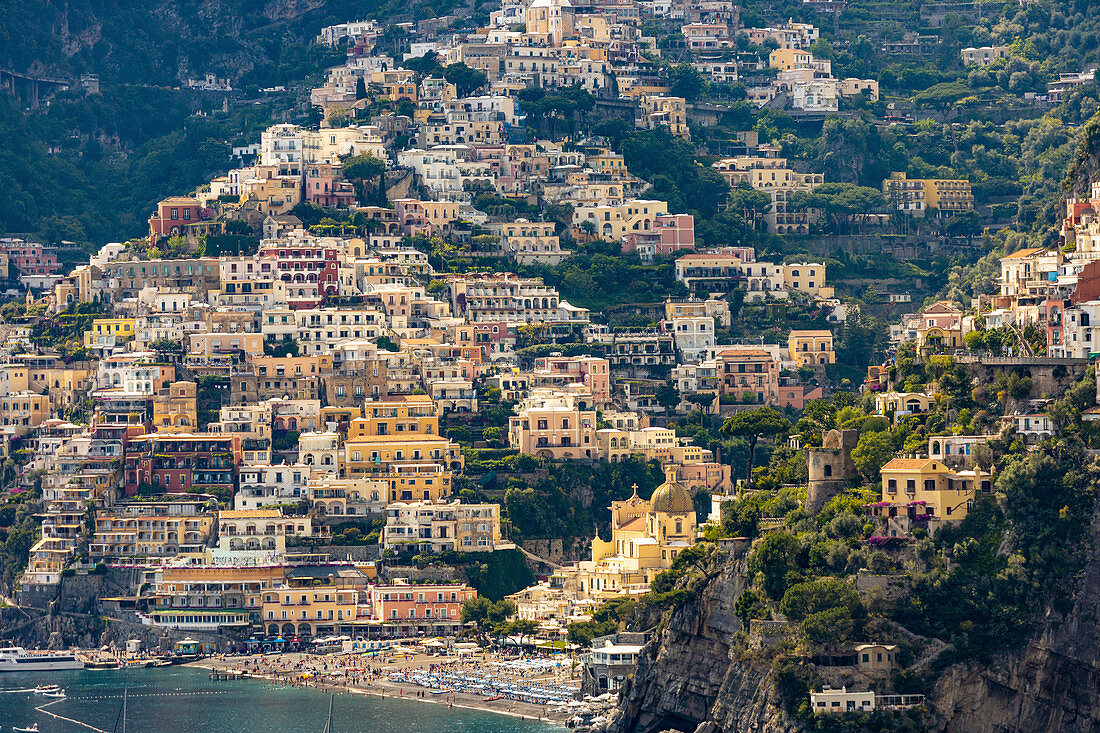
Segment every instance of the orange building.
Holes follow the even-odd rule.
[[[427,635],[448,635],[456,633],[462,629],[461,608],[464,601],[477,596],[477,591],[470,586],[458,584],[442,584],[410,585],[407,580],[396,579],[393,585],[370,587],[371,604],[373,609],[373,618],[385,631],[384,635],[406,637],[423,633]]]

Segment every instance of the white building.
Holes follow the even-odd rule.
[[[224,510],[218,513],[218,546],[212,552],[212,558],[215,564],[238,564],[243,565],[273,563],[286,555],[286,537],[312,537],[312,524],[309,516],[284,517],[280,509],[254,509],[250,510]]]
[[[472,186],[487,186],[495,190],[495,178],[489,161],[472,160],[474,156],[472,149],[465,145],[440,145],[426,150],[417,148],[402,150],[397,154],[399,164],[416,172],[424,184],[441,195],[449,196],[451,200],[460,200],[464,201],[469,199],[468,188]]]
[[[288,124],[277,124],[267,129],[261,134],[260,153],[260,161],[263,166],[277,166],[279,170],[279,175],[298,176],[302,175],[303,149],[303,130],[296,125]]]
[[[391,503],[386,509],[387,521],[381,536],[381,544],[385,550],[407,547],[420,551],[440,552],[445,551],[472,552],[491,552],[500,542],[500,506],[495,504],[462,504],[457,501],[449,502],[416,501]]]
[[[676,347],[681,353],[683,361],[693,363],[702,360],[710,349],[716,345],[715,328],[714,318],[704,316],[680,317],[663,320],[662,322],[664,329],[673,335],[676,343]]]
[[[837,689],[825,687],[822,692],[810,692],[811,706],[814,713],[868,712],[875,709],[875,693],[871,691],[860,692],[848,691],[845,686]]]
[[[375,339],[385,334],[387,318],[382,311],[362,308],[314,308],[294,310],[294,315],[297,328],[296,336],[303,355],[313,355],[329,353],[337,346],[345,342],[365,339]]]
[[[241,467],[239,474],[239,488],[234,497],[234,510],[254,510],[273,504],[298,502],[307,497],[306,487],[310,472],[309,467],[302,464],[292,465],[246,465]]]

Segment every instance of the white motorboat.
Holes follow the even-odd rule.
[[[0,672],[28,672],[83,669],[85,664],[71,652],[41,651],[28,651],[21,647],[6,647],[0,649]]]
[[[42,694],[59,691],[61,690],[60,686],[53,684],[55,685],[39,685],[34,688],[34,693],[38,694]]]
[[[64,690],[56,690],[42,693],[44,697],[57,698],[65,698],[66,694]]]
[[[37,723],[35,723],[30,727],[13,727],[13,731],[17,733],[39,733],[39,728]]]

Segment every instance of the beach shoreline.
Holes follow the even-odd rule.
[[[461,692],[434,694],[419,685],[395,682],[384,676],[371,678],[369,682],[353,683],[330,680],[300,679],[296,676],[281,675],[272,670],[253,671],[254,667],[250,663],[256,661],[256,654],[236,657],[209,657],[187,663],[186,666],[215,671],[240,670],[248,673],[248,679],[269,681],[278,684],[312,687],[320,691],[342,694],[354,694],[377,697],[422,702],[484,713],[503,715],[519,719],[563,726],[569,716],[567,712],[555,711],[548,706],[542,706],[507,698],[495,700],[485,700],[479,696]],[[279,656],[289,658],[307,656],[293,653]]]

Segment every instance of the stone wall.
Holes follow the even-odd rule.
[[[16,592],[15,597],[16,603],[21,606],[38,609],[46,609],[51,602],[57,598],[60,586],[22,583]]]
[[[564,540],[560,538],[527,540],[520,543],[523,548],[532,554],[556,564],[567,564],[584,559],[588,559],[588,551],[590,540],[586,538],[572,537]]]
[[[808,485],[806,509],[811,513],[815,512],[831,499],[846,488],[849,480],[856,477],[857,472],[850,455],[858,441],[859,431],[852,429],[827,431],[823,437],[823,445],[819,448],[807,448]]]
[[[316,551],[322,553],[328,553],[334,562],[340,562],[350,560],[354,562],[368,562],[380,560],[381,555],[380,546],[376,545],[327,545],[319,546]]]
[[[857,591],[865,600],[870,596],[881,594],[883,599],[889,601],[895,601],[907,594],[910,585],[908,576],[903,574],[889,575],[876,575],[862,569],[854,578],[854,586]]]
[[[751,649],[771,648],[783,641],[796,636],[798,632],[797,627],[785,621],[757,619],[750,619],[747,643]]]
[[[983,358],[980,364],[975,357],[964,358],[958,360],[967,364],[969,377],[982,384],[990,384],[1005,372],[1015,372],[1023,377],[1029,377],[1032,381],[1031,397],[1037,398],[1047,395],[1057,395],[1083,376],[1088,366],[1088,361],[1084,359],[1059,359],[1043,357],[1027,358]]]
[[[454,566],[429,566],[422,568],[411,566],[384,566],[380,573],[382,579],[387,582],[391,582],[397,578],[404,578],[412,582],[451,582],[463,577]]]

